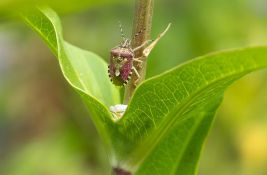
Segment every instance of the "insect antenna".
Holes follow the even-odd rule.
[[[120,30],[121,36],[124,42],[126,39],[126,38],[123,30],[121,21],[118,21],[119,26]]]

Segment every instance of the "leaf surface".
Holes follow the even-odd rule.
[[[213,121],[215,112],[222,100],[223,94],[226,88],[236,80],[251,72],[262,68],[267,67],[267,46],[262,47],[254,47],[220,52],[197,58],[179,66],[163,74],[145,81],[136,91],[125,115],[119,122],[122,126],[121,128],[122,132],[127,131],[129,139],[136,148],[132,153],[130,160],[130,164],[139,165],[136,174],[140,175],[151,174],[155,175],[166,174],[171,175],[175,174],[188,175],[195,174],[202,146]],[[135,143],[139,140],[143,142]]]
[[[120,103],[119,89],[113,86],[109,79],[107,71],[107,63],[97,55],[91,52],[80,49],[70,44],[63,39],[62,28],[58,17],[55,12],[48,8],[42,8],[36,9],[23,13],[23,18],[26,23],[41,36],[56,56],[58,58],[63,75],[70,84],[82,97],[86,103],[91,113],[91,116],[106,144],[110,146],[110,138],[108,128],[103,126],[105,125],[113,127],[114,123],[111,114],[108,110],[108,106]]]

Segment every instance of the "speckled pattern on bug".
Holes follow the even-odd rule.
[[[111,48],[111,52],[109,68],[108,73],[109,71],[109,76],[114,85],[121,86],[126,85],[130,79],[132,74],[133,65],[134,55],[134,51],[131,49],[130,44],[130,40],[126,39],[123,44],[120,45],[112,49]]]
[[[121,35],[123,40],[121,44],[115,48],[111,49],[108,70],[109,75],[110,79],[114,85],[119,86],[123,86],[127,84],[130,81],[132,73],[134,72],[139,79],[141,77],[140,76],[137,71],[133,64],[134,61],[140,63],[144,62],[138,58],[135,58],[134,52],[140,49],[147,44],[148,44],[148,41],[135,48],[132,48],[131,41],[130,39],[125,38],[125,36],[122,29],[121,24],[120,25]],[[139,35],[142,31],[138,32],[140,33],[135,34],[134,38],[139,36]]]

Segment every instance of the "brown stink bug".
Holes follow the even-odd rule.
[[[137,62],[142,63],[143,61],[139,58],[135,58],[134,52],[140,49],[144,46],[148,44],[151,40],[146,41],[142,44],[136,48],[132,48],[131,41],[130,39],[125,38],[122,28],[120,23],[120,28],[123,41],[122,41],[120,45],[112,49],[111,50],[110,60],[108,68],[109,76],[114,85],[118,86],[122,86],[126,85],[131,78],[132,72],[133,70],[139,80],[140,76],[133,63],[134,61]],[[149,54],[154,47],[163,35],[166,33],[170,26],[170,23],[165,30],[165,31],[160,34],[152,43],[143,50],[143,58],[147,58]],[[136,33],[134,37],[137,37],[142,31]]]
[[[126,85],[131,78],[132,72],[133,71],[134,71],[139,79],[140,76],[137,71],[133,64],[134,61],[142,63],[142,61],[137,58],[135,58],[134,53],[137,50],[141,48],[149,42],[146,42],[136,48],[133,49],[131,45],[131,40],[126,38],[122,30],[121,24],[120,23],[120,28],[123,41],[120,45],[116,47],[111,49],[111,50],[110,60],[108,68],[109,76],[114,85],[119,86],[121,86]],[[135,35],[135,37],[139,35],[141,31]]]

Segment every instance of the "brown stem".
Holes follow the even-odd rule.
[[[143,31],[137,36],[139,37],[132,37],[133,39],[132,43],[132,47],[135,48],[141,45],[146,41],[150,39],[151,26],[152,24],[153,8],[154,0],[136,0],[135,11],[134,21],[133,26],[133,31],[132,36],[133,36],[141,31]],[[128,104],[128,103],[132,96],[134,91],[138,85],[139,84],[145,79],[146,71],[146,66],[147,62],[145,58],[141,66],[137,65],[139,64],[134,63],[134,65],[138,72],[140,76],[139,80],[137,76],[134,72],[131,80],[128,84],[125,89],[124,100],[124,104]],[[135,57],[138,58],[143,56],[142,53],[144,48],[142,48],[135,52]]]
[[[131,175],[131,173],[121,168],[116,167],[114,168],[113,169],[112,175]]]

